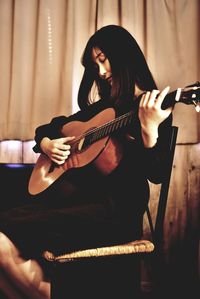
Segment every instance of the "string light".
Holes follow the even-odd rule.
[[[53,58],[53,54],[52,56],[53,52],[52,37],[52,25],[51,18],[50,9],[47,9],[47,13],[48,27],[48,52],[49,64],[52,64]]]

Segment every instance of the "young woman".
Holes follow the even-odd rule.
[[[100,29],[89,39],[82,57],[84,72],[79,91],[78,100],[80,111],[68,117],[60,116],[55,118],[48,124],[40,126],[36,130],[34,151],[47,156],[59,168],[71,159],[76,159],[72,144],[81,133],[83,126],[86,132],[99,132],[99,128],[110,120],[115,120],[123,114],[128,121],[127,115],[131,116],[131,122],[121,121],[110,127],[110,133],[102,138],[98,135],[98,139],[106,139],[101,148],[97,150],[97,142],[92,142],[85,145],[86,140],[81,139],[79,146],[85,151],[89,150],[96,153],[91,161],[80,167],[73,167],[64,172],[59,179],[38,195],[38,200],[26,206],[9,211],[0,217],[0,259],[1,287],[9,298],[21,298],[25,295],[29,298],[50,298],[50,284],[45,278],[45,269],[40,260],[43,251],[47,249],[57,254],[78,249],[120,243],[140,238],[142,234],[142,225],[143,215],[149,199],[149,189],[148,180],[157,183],[162,182],[166,159],[169,130],[172,123],[172,108],[162,109],[161,107],[170,87],[158,91],[143,54],[134,38],[126,29],[115,25],[109,25]],[[69,123],[73,133],[65,135],[65,128]]]

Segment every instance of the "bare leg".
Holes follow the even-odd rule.
[[[39,263],[35,260],[25,260],[20,256],[20,252],[8,237],[1,233],[0,234],[0,263],[1,273],[5,272],[5,280],[8,282],[10,279],[11,284],[17,288],[20,293],[24,294],[25,298],[36,299],[50,299],[50,283],[45,279],[43,271]],[[8,284],[5,284],[4,290],[2,285],[0,285],[5,294],[8,293]]]
[[[6,278],[4,273],[0,273],[0,290],[2,290],[7,297],[11,299],[25,299],[23,298],[25,297],[20,294],[19,293],[16,289],[7,278]]]

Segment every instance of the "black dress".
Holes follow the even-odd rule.
[[[152,148],[148,149],[143,146],[138,119],[129,127],[128,131],[135,139],[128,139],[126,130],[122,130],[110,138],[117,138],[123,149],[123,155],[116,168],[109,175],[104,175],[98,171],[93,162],[79,168],[74,168],[67,171],[48,188],[33,198],[30,203],[10,210],[0,214],[0,231],[4,232],[18,247],[25,258],[31,258],[40,259],[43,250],[50,250],[57,254],[68,251],[124,242],[140,238],[142,234],[142,226],[143,216],[149,197],[149,189],[148,180],[157,183],[162,182],[163,174],[165,167],[169,131],[172,121],[172,115],[160,125],[158,143]],[[39,145],[42,137],[57,138],[62,136],[61,129],[63,125],[74,120],[85,121],[89,120],[109,105],[103,101],[100,101],[88,107],[86,111],[81,111],[69,117],[62,116],[55,118],[48,124],[37,128],[35,138],[36,144],[33,150],[40,153]],[[117,114],[122,113],[118,110]]]

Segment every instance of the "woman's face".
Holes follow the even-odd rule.
[[[102,51],[97,47],[96,47],[92,49],[92,59],[95,64],[98,68],[98,72],[99,76],[100,77],[105,80],[110,84],[112,84],[112,75],[110,63],[108,59]]]

